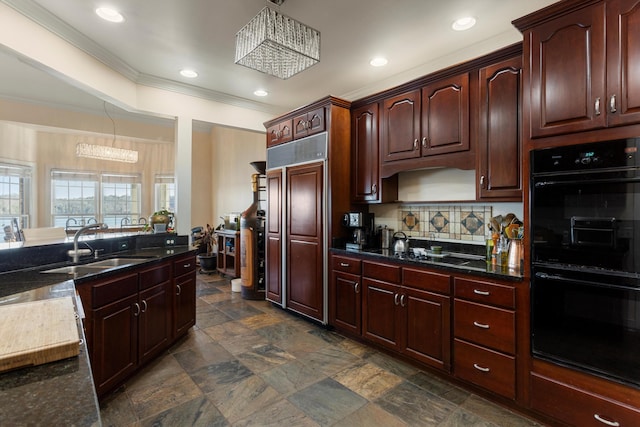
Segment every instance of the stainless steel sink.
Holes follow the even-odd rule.
[[[85,265],[86,267],[97,268],[108,268],[122,266],[127,265],[136,264],[149,260],[146,258],[109,258],[111,259],[106,259],[99,261],[93,262]]]
[[[94,274],[109,269],[128,265],[132,265],[147,261],[149,258],[111,258],[86,264],[61,267],[43,271],[41,273],[51,273],[75,275],[77,277],[89,274]]]

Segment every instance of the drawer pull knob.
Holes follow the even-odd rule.
[[[490,368],[481,366],[476,363],[473,364],[473,365],[475,369],[476,369],[483,372],[489,372],[490,370]]]
[[[599,421],[609,426],[616,427],[620,426],[620,422],[610,421],[603,418],[598,414],[594,414],[594,418]]]
[[[473,323],[476,327],[484,329],[488,329],[491,327],[487,324],[480,323],[476,321],[473,322]]]
[[[190,268],[191,266],[190,262],[189,264],[187,264],[183,265],[183,268]]]
[[[475,290],[473,292],[478,295],[487,296],[491,295],[489,291],[485,291],[477,289],[473,289]]]
[[[342,267],[350,267],[350,264],[348,263],[341,262],[340,265]]]

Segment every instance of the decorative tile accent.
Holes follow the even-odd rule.
[[[402,211],[402,220],[401,230],[404,231],[416,231],[416,232],[420,231],[420,215],[418,212],[408,211]]]
[[[459,206],[441,205],[405,205],[398,208],[398,229],[404,232],[410,237],[430,239],[439,239],[456,240],[466,242],[483,242],[487,238],[488,230],[486,226],[488,220],[492,215],[492,207],[488,205]]]

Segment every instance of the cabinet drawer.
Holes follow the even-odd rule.
[[[353,258],[340,256],[332,256],[332,268],[333,270],[352,274],[359,275],[361,274],[361,260]]]
[[[367,261],[362,261],[362,276],[370,278],[380,280],[392,283],[400,283],[400,279],[401,271],[400,266],[385,264],[375,263]]]
[[[458,339],[454,339],[454,370],[457,377],[483,387],[496,393],[511,399],[515,399],[515,357],[507,355],[482,347]]]
[[[454,302],[454,336],[482,345],[511,354],[515,354],[515,313],[512,311],[465,301],[456,299]]]
[[[450,276],[448,275],[417,269],[404,267],[402,270],[402,284],[408,286],[419,289],[436,292],[441,294],[450,295]]]
[[[137,272],[132,274],[126,275],[103,281],[92,285],[92,308],[94,309],[137,293],[138,291],[138,276]]]
[[[473,280],[469,280],[455,277],[454,282],[454,289],[455,297],[486,304],[495,305],[515,309],[515,288],[511,286]]]
[[[171,279],[171,272],[169,263],[162,265],[157,265],[151,268],[140,271],[139,276],[140,290],[147,289],[156,285],[163,282],[167,281]]]
[[[173,262],[173,273],[174,277],[180,276],[195,270],[196,268],[196,264],[195,257],[191,256],[177,260]]]
[[[537,374],[531,373],[531,408],[571,425],[582,426],[606,427],[607,425],[624,427],[637,425],[640,418],[640,410],[627,406],[623,404]]]

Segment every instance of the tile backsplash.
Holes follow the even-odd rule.
[[[485,240],[491,237],[487,224],[491,217],[512,212],[522,219],[522,203],[503,203],[491,204],[435,203],[420,203],[398,204],[370,206],[370,210],[375,214],[375,223],[379,226],[387,226],[396,231],[403,231],[408,237],[477,244],[484,244]]]
[[[398,210],[398,223],[395,229],[403,232],[409,236],[431,239],[442,239],[484,243],[488,235],[487,223],[492,216],[492,206],[483,205],[477,206],[467,206],[437,205],[423,206],[401,205]]]

